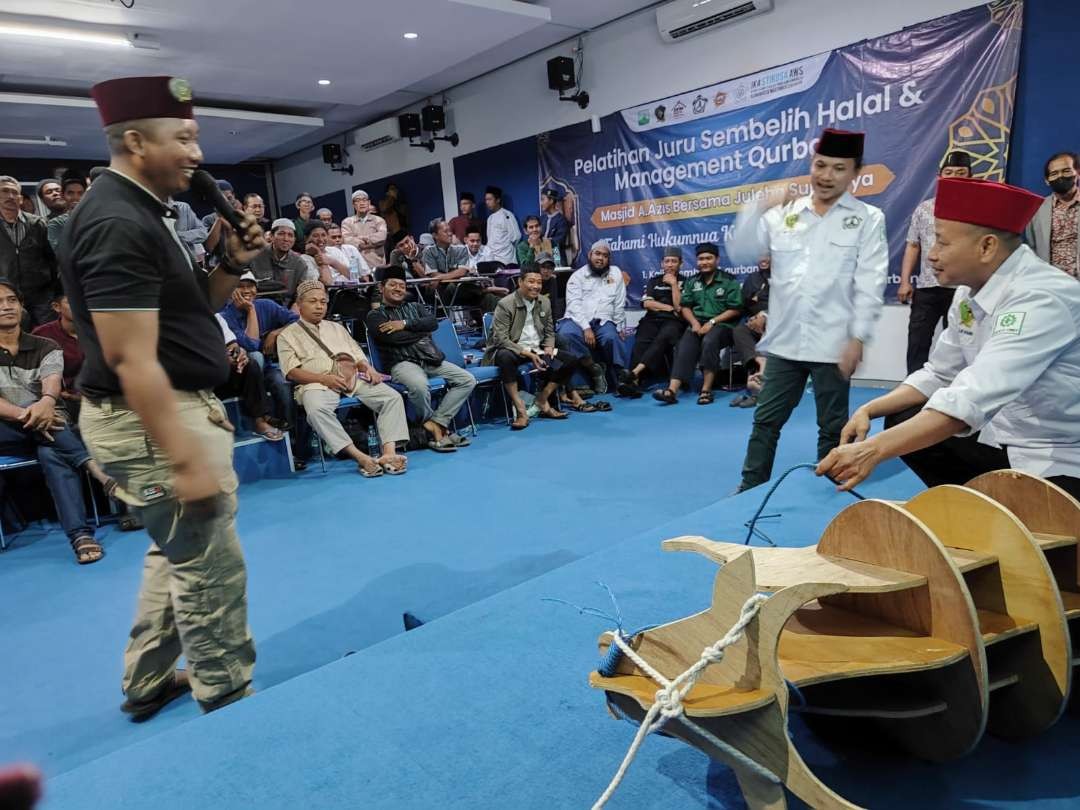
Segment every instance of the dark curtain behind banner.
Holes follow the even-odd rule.
[[[1044,165],[1049,156],[1060,151],[1080,152],[1080,117],[1069,100],[1075,96],[1077,79],[1080,74],[1080,49],[1077,45],[1078,22],[1078,4],[1056,0],[1026,0],[1025,4],[1017,98],[1008,174],[1008,181],[1044,195],[1050,194],[1044,178]]]
[[[436,163],[414,170],[367,181],[353,186],[353,190],[362,189],[368,193],[372,203],[377,204],[384,197],[387,184],[396,183],[405,206],[407,231],[416,236],[426,231],[430,220],[444,216],[442,181],[440,165]],[[348,205],[352,214],[351,199]]]
[[[865,168],[852,189],[858,197],[885,210],[892,258],[887,300],[895,300],[909,217],[919,202],[933,195],[940,158],[949,150],[962,149],[972,154],[974,175],[1001,181],[1005,176],[1018,68],[1023,0],[1002,0],[912,26],[904,30],[729,81],[637,106],[603,118],[599,136],[579,126],[551,132],[539,139],[540,181],[561,187],[577,211],[575,230],[579,245],[606,237],[612,244],[612,261],[630,274],[630,299],[637,304],[648,276],[657,271],[664,246],[683,246],[690,267],[695,242],[724,241],[741,206],[793,186],[809,194],[808,165],[822,127],[866,130]],[[737,274],[750,271],[723,260],[727,269]]]
[[[456,188],[459,194],[467,190],[475,195],[480,216],[486,219],[487,212],[484,206],[484,194],[487,186],[494,185],[503,189],[503,207],[514,213],[520,223],[527,215],[539,213],[539,191],[537,185],[537,140],[536,135],[514,141],[454,158],[453,162]]]

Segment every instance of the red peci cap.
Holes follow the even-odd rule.
[[[172,118],[193,119],[192,93],[189,83],[181,78],[166,76],[122,78],[104,81],[93,86],[90,93],[97,106],[104,126],[126,121],[149,118]]]
[[[934,212],[936,218],[967,223],[1018,234],[1022,233],[1044,201],[1042,197],[1024,189],[1002,183],[975,179],[943,178],[938,181]]]
[[[865,133],[861,132],[846,131],[827,128],[821,134],[816,152],[825,157],[843,158],[852,158],[860,161],[864,152]]]

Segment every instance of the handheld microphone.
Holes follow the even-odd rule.
[[[246,231],[243,216],[232,207],[218,186],[216,179],[205,170],[199,169],[193,172],[191,180],[191,191],[202,202],[209,205],[234,228],[238,235],[242,234]]]

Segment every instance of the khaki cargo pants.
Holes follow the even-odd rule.
[[[210,392],[177,392],[180,422],[203,444],[204,458],[221,473],[222,493],[214,516],[185,514],[184,508],[173,498],[170,465],[161,450],[151,443],[138,416],[119,398],[83,402],[79,423],[84,440],[94,459],[119,483],[118,496],[135,508],[153,541],[146,555],[136,617],[125,652],[124,692],[131,701],[140,702],[152,698],[169,683],[181,652],[186,658],[193,695],[204,707],[250,685],[256,652],[247,623],[246,569],[235,525],[237,480],[232,466],[233,436],[222,405]]]

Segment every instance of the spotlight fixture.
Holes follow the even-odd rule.
[[[409,40],[414,40],[419,38],[419,34],[414,32],[403,32],[403,38]]]
[[[319,79],[317,82],[318,85],[323,86],[327,86],[331,84],[331,80],[327,79]]]

